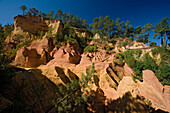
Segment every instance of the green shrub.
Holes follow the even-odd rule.
[[[116,64],[117,63],[115,58],[114,60],[113,58],[113,64]]]
[[[92,79],[94,75],[95,70],[94,69],[94,62],[92,66],[92,67],[86,71],[86,73],[87,75],[82,74],[81,79],[77,80],[73,80],[69,83],[67,83],[65,87],[63,86],[62,86],[58,89],[60,90],[56,92],[57,98],[53,103],[57,109],[57,113],[75,113],[82,112],[82,111],[85,107],[85,103],[87,102],[90,86],[88,85],[94,83],[93,79]],[[47,110],[49,111],[52,109]]]
[[[170,59],[170,50],[164,47],[158,47],[156,48],[151,50],[153,55],[154,56],[160,54],[161,56],[161,62],[159,66],[157,65],[155,60],[149,55],[149,53],[144,54],[143,57],[140,57],[142,53],[142,51],[140,50],[128,50],[115,55],[115,58],[120,60],[118,62],[121,65],[123,65],[123,60],[127,63],[129,67],[133,69],[135,75],[134,77],[139,80],[142,81],[142,71],[145,70],[152,70],[158,78],[160,82],[164,85],[170,85],[170,65],[169,67]],[[113,63],[118,63],[114,58]],[[134,58],[135,54],[137,57],[137,59]]]
[[[130,42],[133,42],[133,37],[131,37],[129,38]]]
[[[138,50],[134,50],[134,54],[138,56],[136,57],[139,58],[140,57],[142,53],[141,49],[136,49]]]
[[[77,44],[78,43],[76,39],[72,38],[69,38],[67,41],[67,43],[73,44]]]
[[[117,53],[113,50],[109,51],[112,53]]]
[[[161,64],[156,72],[156,74],[160,82],[164,85],[170,85],[170,66],[166,64],[162,63],[164,64]]]
[[[40,33],[40,34],[39,38],[42,39],[45,34],[42,30]]]
[[[108,51],[110,50],[106,49],[106,53],[110,52]]]
[[[155,46],[156,46],[157,43],[156,42],[152,42],[148,45],[152,47]]]
[[[84,50],[85,53],[90,52],[97,52],[97,47],[98,49],[97,44],[92,45],[94,46],[87,46]]]
[[[66,41],[68,39],[64,37],[68,36],[66,34],[63,38],[63,34],[61,32],[57,32],[55,35],[55,38],[57,42],[63,42],[65,38]]]
[[[17,50],[22,47],[24,46],[20,44],[17,44],[16,47]]]
[[[124,59],[126,63],[127,63],[129,67],[133,68],[136,62],[136,60],[135,60],[133,51],[127,50],[128,51],[124,52]]]
[[[117,60],[119,58],[119,54],[115,54],[114,58],[115,57]]]
[[[122,67],[124,64],[123,60],[121,56],[119,56],[119,63]]]
[[[6,38],[9,34],[10,36],[10,34],[14,29],[15,28],[11,25],[7,25],[4,32],[4,38]]]
[[[143,63],[144,67],[143,68],[144,70],[148,69],[154,71],[155,72],[158,66],[155,61],[149,54],[150,53],[146,53],[145,55],[144,53],[143,59]]]

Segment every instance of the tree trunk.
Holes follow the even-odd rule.
[[[165,32],[164,35],[164,47],[165,45],[165,41],[166,43],[165,36]]]
[[[148,46],[150,44],[149,39],[149,30],[148,33]]]

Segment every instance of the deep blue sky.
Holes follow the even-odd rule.
[[[70,12],[74,15],[78,15],[82,18],[87,20],[89,24],[90,23],[91,23],[95,17],[103,16],[107,16],[107,15],[114,20],[119,17],[122,21],[124,21],[129,20],[134,27],[139,26],[143,26],[148,23],[150,23],[154,25],[159,22],[162,18],[169,17],[170,19],[170,0],[0,0],[0,22],[3,26],[4,25],[8,23],[13,23],[13,17],[19,15],[17,14],[22,14],[22,11],[18,8],[22,5],[26,5],[29,8],[34,7],[43,12],[47,13],[51,10],[54,10],[55,12],[59,9],[63,10],[62,11],[67,13]],[[160,43],[158,40],[158,44]]]

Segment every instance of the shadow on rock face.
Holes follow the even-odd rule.
[[[107,100],[107,105],[106,102],[106,97],[104,96],[104,92],[99,88],[98,87],[96,91],[94,91],[94,90],[89,93],[91,93],[88,99],[87,106],[87,112],[90,113],[148,113],[149,111],[146,105],[143,101],[141,97],[137,96],[136,98],[132,97],[131,93],[129,92],[126,93],[122,96],[124,97],[121,97],[116,100]]]
[[[5,109],[2,109],[2,113],[22,113],[27,112],[42,113],[51,106],[52,102],[56,97],[56,94],[54,94],[58,91],[58,87],[50,80],[45,76],[41,74],[41,70],[37,69],[24,70],[22,69],[15,69],[15,76],[11,79],[11,83],[7,83],[3,88],[3,90],[1,93],[1,95],[3,98],[12,102],[12,105]],[[3,102],[2,104],[0,99],[0,106],[3,106]]]
[[[122,96],[124,97],[120,97],[116,100],[108,100],[108,105],[106,107],[106,111],[110,113],[133,113],[131,112],[135,113],[133,112],[140,113],[147,113],[148,111],[148,110],[145,103],[143,101],[141,97],[137,96],[136,98],[132,97],[131,93],[129,92],[126,93]]]

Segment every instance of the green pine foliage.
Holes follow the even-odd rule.
[[[81,79],[77,80],[74,80],[69,83],[66,84],[66,86],[62,86],[60,87],[58,92],[56,92],[57,97],[55,101],[54,99],[54,104],[57,109],[57,113],[79,113],[83,112],[84,109],[85,111],[85,103],[87,102],[89,91],[90,86],[88,85],[94,82],[93,80],[94,72],[95,72],[94,67],[94,63],[93,63],[91,68],[86,71],[86,75],[84,74],[82,74]]]
[[[147,35],[148,39],[148,45],[150,43],[149,38],[150,31],[154,28],[152,24],[148,23],[149,24],[143,25],[145,26],[141,28],[144,28],[142,29],[142,33],[145,35]]]
[[[90,52],[97,52],[97,47],[98,49],[97,44],[93,44],[95,45],[86,46],[86,48],[84,50],[85,53]]]
[[[25,10],[28,8],[24,5],[23,4],[20,8],[23,12],[23,16],[25,14]]]
[[[127,63],[129,67],[133,69],[135,76],[136,79],[142,80],[142,71],[145,70],[152,70],[158,78],[160,82],[164,85],[169,85],[170,83],[170,65],[169,67],[170,61],[170,50],[164,47],[158,47],[154,49],[152,49],[152,52],[153,56],[160,54],[161,56],[161,61],[160,65],[156,64],[156,60],[151,57],[148,52],[141,57],[142,51],[140,50],[128,50],[115,55],[115,58],[118,59],[118,65],[119,63],[122,67],[123,65],[123,60]],[[115,64],[115,59],[114,62]]]
[[[4,33],[4,38],[6,38],[9,34],[10,36],[10,34],[14,29],[13,25],[6,25],[6,27]]]
[[[148,45],[152,47],[155,46],[156,46],[156,42],[152,42]]]
[[[165,18],[164,18],[157,24],[155,24],[155,29],[154,30],[155,34],[154,32],[154,38],[157,38],[162,40],[164,45],[168,44],[167,43],[168,38],[170,34],[170,30],[169,23],[168,24],[169,18],[167,17]],[[167,34],[167,38],[166,36]]]
[[[65,43],[75,44],[79,45],[80,48],[84,49],[86,47],[88,40],[85,40],[84,38],[76,36],[78,35],[76,34],[74,29],[72,28],[66,30],[69,32],[64,33],[58,32],[55,34],[56,44],[57,48],[61,47],[61,45],[63,45]]]

